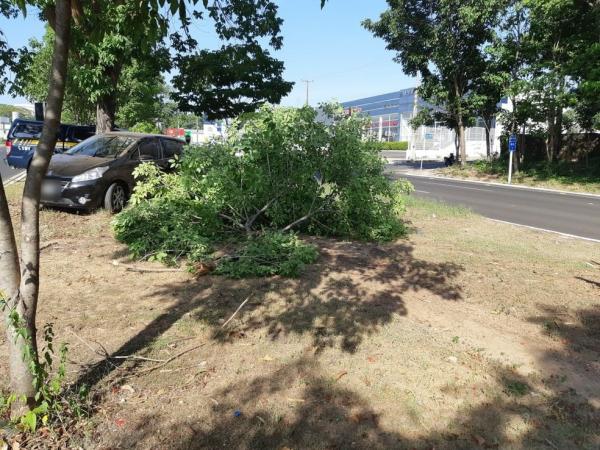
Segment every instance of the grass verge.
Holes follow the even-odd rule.
[[[520,171],[513,174],[512,182],[516,184],[577,192],[600,193],[600,159],[589,161],[588,165],[576,163],[563,162],[552,164],[538,163],[522,167]],[[500,160],[490,161],[483,160],[467,164],[464,168],[457,166],[439,169],[440,174],[453,177],[489,181],[507,182],[508,176],[508,163]]]
[[[9,185],[4,187],[8,202],[10,203],[14,203],[19,201],[23,192],[24,184],[23,182],[18,182],[16,183],[12,183]]]
[[[405,198],[406,208],[410,210],[413,217],[419,217],[435,215],[436,216],[448,218],[468,218],[474,214],[468,207],[463,206],[453,205],[432,199],[427,199],[412,195],[407,195]]]

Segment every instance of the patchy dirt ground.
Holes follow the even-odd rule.
[[[43,268],[39,323],[54,322],[58,340],[70,343],[69,380],[91,385],[100,398],[98,408],[91,420],[90,433],[69,445],[102,449],[127,448],[344,449],[349,448],[500,449],[600,449],[600,245],[515,228],[432,203],[417,203],[408,215],[414,229],[409,239],[388,245],[316,240],[321,257],[299,280],[277,278],[235,281],[209,276],[196,278],[186,273],[137,273],[111,263],[114,259],[128,264],[126,249],[112,239],[107,214],[78,215],[55,211],[43,211]],[[7,385],[6,359],[0,359],[0,388]],[[103,358],[104,348],[113,356],[135,355],[155,360]],[[248,302],[224,329],[222,325],[246,298]],[[0,338],[0,354],[7,351],[3,332]],[[134,264],[138,267],[159,268],[152,264]]]

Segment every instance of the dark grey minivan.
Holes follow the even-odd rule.
[[[88,210],[104,207],[113,214],[123,209],[135,184],[132,172],[139,163],[152,161],[166,171],[170,168],[170,161],[177,155],[181,155],[184,143],[178,139],[165,136],[123,132],[111,132],[91,137],[63,153],[53,155],[48,171],[42,186],[42,205]]]

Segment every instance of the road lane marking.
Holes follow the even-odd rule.
[[[430,192],[421,190],[416,190],[415,188],[415,192],[419,193],[430,194]]]
[[[516,223],[497,219],[487,218],[494,222],[522,227],[534,230],[539,231],[556,234],[565,237],[578,239],[598,243],[600,243],[599,239],[590,238],[582,236],[565,233],[553,230]]]
[[[13,176],[4,182],[3,183],[4,186],[7,186],[16,182],[20,181],[20,180],[25,178],[26,174],[26,171],[23,171]]]

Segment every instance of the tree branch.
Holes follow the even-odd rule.
[[[249,301],[253,294],[250,294],[239,306],[236,310],[229,318],[226,322],[225,321],[221,327],[222,329],[226,327],[227,324],[231,322],[233,319],[248,301]]]
[[[225,214],[221,213],[220,212],[219,217],[228,220],[234,224],[236,226],[244,230],[245,230],[245,226],[237,220],[234,218]]]
[[[286,232],[290,230],[297,225],[307,220],[312,217],[315,213],[319,211],[321,208],[318,209],[310,212],[306,215],[298,219],[285,227],[280,231],[285,232]]]
[[[198,345],[187,349],[168,359],[164,361],[164,362],[153,367],[136,372],[134,375],[141,375],[141,374],[150,372],[165,366],[176,359],[184,355],[205,345],[205,343]]]
[[[247,233],[250,233],[252,227],[254,223],[260,215],[264,213],[278,198],[279,197],[276,197],[271,200],[262,208],[247,221],[244,227]]]

